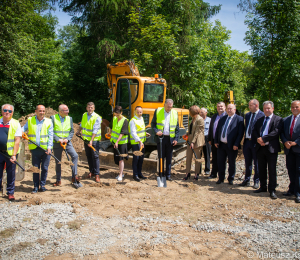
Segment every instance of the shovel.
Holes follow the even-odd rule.
[[[188,134],[187,136],[186,134],[181,137],[187,142],[189,146],[191,146],[190,142],[188,140]],[[201,159],[198,159],[196,154],[193,148],[191,148],[193,152],[197,162],[198,161]]]
[[[116,149],[117,153],[119,154],[115,156],[119,156],[122,157],[126,157],[129,155],[127,154],[120,154],[119,150],[117,149],[119,148],[113,148]],[[105,135],[106,139],[111,139],[111,134],[106,133]]]
[[[99,156],[100,153],[92,146],[90,145],[88,141],[84,140],[80,135],[76,135],[76,136],[86,143],[95,153]]]
[[[142,156],[143,155],[142,148],[143,150],[143,146],[142,145],[139,151],[135,151],[132,153],[136,156]]]
[[[46,152],[48,152],[47,150],[43,148],[33,141],[29,139],[29,138],[26,133],[23,133],[22,136],[23,139],[27,140],[31,143],[35,145],[39,148]],[[59,164],[61,164],[60,160],[57,159],[54,155],[50,153],[49,155],[53,157]]]
[[[165,188],[167,187],[166,178],[164,175],[164,170],[162,154],[162,140],[164,136],[162,135],[160,136],[158,136],[160,142],[160,146],[159,161],[159,176],[157,177],[157,181],[158,187],[165,187]]]
[[[14,163],[19,166],[22,170],[23,171],[25,171],[25,168],[20,165],[16,160]],[[11,159],[12,158],[4,153],[0,152],[0,154],[7,158],[7,159]]]
[[[77,182],[76,176],[74,176],[75,182],[73,184],[76,189],[81,188],[79,187],[83,187],[83,186],[78,180]],[[66,147],[67,143],[64,144],[60,143],[60,144],[63,148],[64,150],[68,161],[70,162],[70,160],[68,154],[66,150]],[[71,166],[71,163],[70,166],[73,173],[73,171],[72,166],[73,164],[74,166],[73,162]]]

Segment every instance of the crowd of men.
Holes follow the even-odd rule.
[[[262,106],[264,111],[260,111],[258,100],[254,99],[249,101],[249,111],[244,118],[236,114],[236,108],[234,104],[225,105],[222,101],[217,104],[217,113],[211,118],[207,117],[207,109],[201,108],[200,115],[204,121],[205,146],[203,149],[205,161],[204,173],[211,179],[218,178],[216,184],[224,184],[226,167],[228,162],[228,184],[233,185],[236,169],[236,159],[243,138],[243,152],[245,159],[245,179],[239,186],[249,186],[254,164],[253,186],[255,193],[269,192],[272,199],[276,199],[277,174],[276,169],[278,154],[281,150],[279,137],[283,144],[286,157],[286,165],[290,181],[289,190],[282,195],[287,196],[295,196],[295,202],[300,204],[300,119],[300,100],[291,102],[291,110],[292,114],[284,119],[274,114],[274,105],[272,101],[265,101]],[[43,192],[47,190],[45,187],[50,159],[53,150],[56,160],[56,182],[52,185],[61,186],[61,166],[58,162],[61,158],[62,153],[65,148],[72,160],[72,182],[79,182],[77,171],[78,156],[71,142],[74,132],[72,118],[68,116],[69,110],[67,106],[63,104],[59,106],[59,114],[46,118],[44,105],[38,105],[35,110],[36,116],[30,117],[25,125],[21,128],[20,123],[13,118],[14,107],[8,103],[1,107],[2,115],[0,122],[0,183],[2,183],[4,164],[6,164],[7,178],[7,192],[9,200],[14,200],[15,163],[17,159],[22,132],[28,132],[29,148],[32,155],[32,165],[39,170],[33,173],[33,188],[32,193]],[[159,138],[163,136],[162,145],[162,153],[166,161],[166,179],[171,182],[171,164],[173,148],[178,142],[179,133],[178,114],[173,108],[173,100],[167,99],[163,108],[158,108],[155,112],[151,124],[158,146],[158,152],[160,152]],[[98,144],[101,139],[101,116],[94,112],[96,106],[90,101],[87,105],[87,112],[83,114],[80,129],[76,134],[81,136],[85,141],[85,149],[89,166],[89,178],[95,175],[95,181],[100,182],[100,166],[99,157],[92,147],[100,148]],[[146,139],[145,125],[143,120],[141,107],[136,108],[135,115],[129,123],[129,133],[122,129],[125,121],[122,115],[122,108],[120,107],[118,112],[121,117],[113,119],[112,140],[114,147],[118,147],[118,142],[127,146],[128,138],[135,151],[144,150],[144,143]],[[143,156],[134,155],[133,162],[133,177],[136,182],[146,178],[141,174]],[[117,180],[122,181],[122,172],[120,167],[120,175]],[[210,155],[212,155],[212,169],[210,165]],[[123,124],[117,127],[118,121]]]

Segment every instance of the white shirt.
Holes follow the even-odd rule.
[[[251,138],[251,135],[248,134],[248,128],[250,127],[250,123],[253,115],[252,112],[250,117],[248,126],[246,130],[246,138]],[[254,122],[255,118],[260,110],[258,109],[254,114],[254,118],[253,120]]]
[[[132,121],[131,119],[130,124],[130,133],[134,139],[136,141],[134,142],[139,142],[140,140],[140,139],[137,134],[136,131],[136,126],[133,119]],[[143,117],[140,118],[136,116],[133,117],[136,118],[138,120],[143,120]]]
[[[225,128],[226,123],[229,119],[229,122],[227,128],[228,129],[233,118],[234,118],[235,114],[234,115],[230,117],[228,116],[223,127],[221,134],[221,142],[226,143],[227,143],[227,136],[228,134]],[[223,131],[226,131],[225,137],[223,139],[222,135],[223,137]]]
[[[262,137],[266,135],[268,135],[268,131],[270,122],[272,118],[273,114],[272,113],[269,117],[269,119],[265,128],[264,132],[262,133]],[[269,145],[269,142],[266,142],[265,145]],[[266,115],[263,123],[264,125],[266,118]]]
[[[297,116],[292,115],[294,116],[292,116],[292,121],[291,119],[289,130],[291,127],[292,123],[294,119],[294,117],[296,117],[295,120],[294,129],[295,131],[295,126],[300,115],[299,113]]]
[[[169,136],[170,134],[170,120],[171,110],[168,114],[164,109],[165,122],[164,124],[163,135],[165,135]]]
[[[18,123],[18,128],[14,136],[17,137],[21,137],[22,135],[22,129],[20,123]],[[0,119],[0,124],[3,124],[3,118]],[[10,120],[9,122],[5,125],[10,125]]]

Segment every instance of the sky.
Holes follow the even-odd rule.
[[[203,0],[211,5],[217,5],[222,4],[221,10],[218,14],[211,18],[211,22],[214,22],[216,20],[220,20],[222,25],[226,27],[227,29],[231,31],[231,39],[227,43],[233,47],[231,48],[240,51],[250,51],[250,47],[244,43],[245,32],[247,31],[247,27],[244,23],[245,17],[245,13],[240,12],[237,6],[240,0]],[[65,13],[57,7],[55,12],[52,13],[57,16],[59,20],[59,29],[66,25],[70,23],[71,16]]]

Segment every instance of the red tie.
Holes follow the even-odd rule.
[[[296,117],[294,116],[291,126],[290,131],[290,137],[292,140],[293,128],[294,130],[295,121]]]

